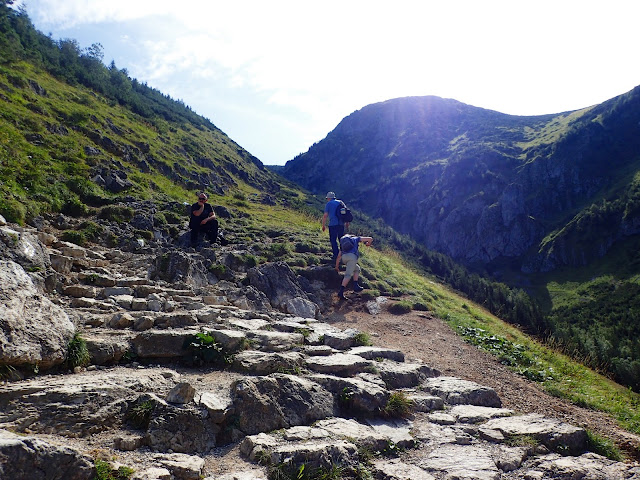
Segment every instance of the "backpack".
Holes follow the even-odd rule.
[[[349,235],[344,235],[344,236],[340,238],[340,248],[343,253],[348,253],[354,250],[355,249],[355,245],[356,243],[353,236]]]
[[[343,222],[344,223],[349,223],[353,221],[353,216],[350,209],[348,208],[344,202],[340,201],[340,207],[337,209],[336,214],[339,220]]]

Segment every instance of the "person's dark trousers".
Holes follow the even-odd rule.
[[[203,225],[194,225],[191,230],[191,246],[195,247],[198,243],[198,238],[200,233],[204,233],[208,240],[212,243],[216,241],[218,234],[218,221],[215,219],[209,221]]]
[[[334,263],[339,253],[338,239],[344,235],[344,225],[338,225],[334,226],[329,226],[329,236],[333,254]]]

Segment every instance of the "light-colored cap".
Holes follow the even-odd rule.
[[[335,193],[331,191],[330,191],[327,193],[325,198],[335,199],[336,197]]]

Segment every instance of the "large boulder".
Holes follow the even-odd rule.
[[[64,362],[67,349],[75,331],[74,325],[64,311],[39,292],[30,277],[20,265],[12,261],[0,261],[0,363],[16,367],[21,366],[36,365],[43,370]]]
[[[204,260],[201,256],[194,256],[180,250],[173,250],[164,252],[156,257],[154,262],[149,269],[149,278],[153,280],[162,280],[172,283],[176,283],[181,282],[196,287],[206,286],[210,283],[215,283],[217,280],[208,270]]]
[[[19,436],[5,430],[0,430],[0,478],[15,480],[89,480],[95,478],[96,471],[91,459],[68,447],[55,446],[38,439],[31,437]]]
[[[28,232],[21,232],[14,230],[8,226],[0,226],[0,259],[9,261],[13,261],[21,265],[30,275],[35,282],[41,287],[46,276],[47,272],[51,270],[51,260],[46,248],[35,235]]]
[[[239,420],[239,428],[247,434],[255,434],[298,425],[307,425],[332,415],[334,407],[333,395],[317,383],[303,378],[284,374],[274,374],[266,377],[247,378],[238,382],[234,389],[234,404]]]
[[[276,262],[274,263],[269,263],[248,270],[247,274],[252,286],[263,292],[269,300],[272,306],[286,312],[299,316],[315,318],[319,310],[315,304],[311,302],[307,295],[298,282],[294,273],[286,262]]]

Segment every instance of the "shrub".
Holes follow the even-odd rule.
[[[63,241],[71,242],[77,245],[82,246],[86,244],[86,237],[83,231],[76,230],[68,230],[64,231],[61,237]]]
[[[202,365],[209,363],[220,365],[229,365],[232,361],[231,356],[226,353],[224,349],[210,333],[198,333],[185,341],[185,347],[189,353],[188,359],[193,364],[198,365]]]
[[[399,301],[389,306],[389,312],[395,314],[399,315],[408,313],[412,310],[413,306],[410,302],[406,301]]]
[[[64,203],[61,209],[61,213],[74,217],[78,217],[85,216],[89,213],[89,209],[78,197],[73,197]]]
[[[98,218],[114,221],[118,223],[124,223],[128,222],[132,220],[134,216],[134,211],[131,207],[115,206],[106,206],[101,209],[98,215]]]
[[[0,214],[9,222],[16,223],[20,225],[24,225],[25,221],[26,213],[26,209],[25,205],[13,199],[7,198],[4,199],[0,198]]]

